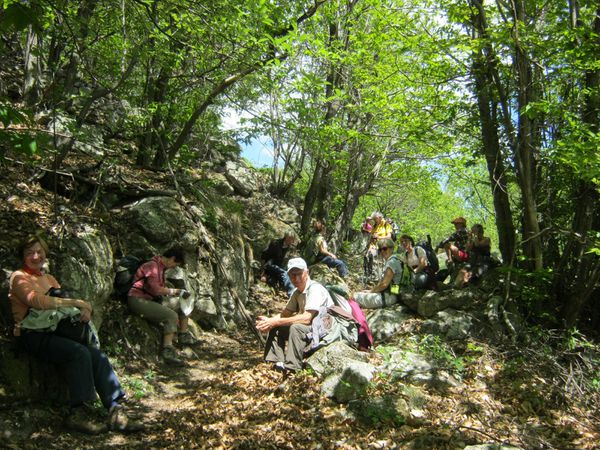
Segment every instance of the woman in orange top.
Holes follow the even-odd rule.
[[[30,330],[20,326],[31,308],[45,310],[56,309],[60,307],[74,307],[80,309],[80,320],[87,323],[92,317],[92,305],[83,299],[60,298],[47,295],[50,288],[60,288],[58,281],[44,270],[48,248],[46,242],[38,236],[30,236],[19,247],[19,254],[23,260],[22,268],[13,272],[10,279],[9,294],[15,325],[14,334],[17,338],[19,347],[39,359],[57,365],[64,375],[69,389],[70,412],[65,421],[65,425],[69,428],[89,434],[97,434],[108,429],[119,431],[137,431],[143,428],[141,424],[129,421],[120,403],[126,396],[106,355],[98,349],[84,345],[46,330]],[[95,401],[96,393],[109,412],[107,425],[98,423],[91,415],[85,403]]]

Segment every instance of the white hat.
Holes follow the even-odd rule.
[[[298,257],[296,258],[292,258],[288,261],[287,268],[287,272],[289,272],[293,269],[300,269],[305,270],[307,269],[307,265],[304,259]]]

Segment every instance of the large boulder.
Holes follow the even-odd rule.
[[[457,290],[453,289],[439,292],[433,291],[428,291],[419,299],[417,309],[418,313],[424,317],[431,317],[438,312],[448,308],[464,309],[474,304],[478,298],[474,290]]]
[[[375,366],[368,363],[368,355],[352,348],[343,342],[338,341],[318,350],[307,359],[307,365],[324,378],[321,390],[322,394],[332,398],[341,403],[346,403],[363,395],[376,370]]]
[[[112,252],[109,240],[103,232],[89,225],[83,225],[81,229],[71,236],[65,236],[61,243],[61,249],[53,252],[54,256],[50,263],[50,271],[57,279],[63,288],[71,292],[74,297],[86,299],[93,305],[95,312],[93,316],[94,325],[99,328],[102,322],[106,303],[112,294],[114,275]]]
[[[402,305],[393,305],[392,307],[373,310],[368,313],[366,317],[370,329],[376,342],[384,340],[392,336],[398,332],[404,322],[412,317],[407,308]]]
[[[452,309],[437,312],[432,318],[425,321],[421,327],[421,331],[425,333],[444,336],[449,340],[464,340],[470,336],[473,325],[473,321],[472,317],[463,311],[459,311]]]
[[[257,177],[255,172],[240,161],[227,161],[225,164],[225,177],[233,187],[236,193],[244,197],[248,197],[252,195],[253,192],[259,190],[260,186],[259,178]]]
[[[399,379],[407,383],[418,385],[423,385],[437,389],[446,389],[450,387],[457,387],[460,383],[450,374],[445,370],[440,368],[433,362],[429,360],[424,356],[413,352],[400,350],[391,353],[388,359],[379,370],[390,375],[395,379]]]

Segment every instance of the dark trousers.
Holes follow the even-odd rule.
[[[279,266],[271,263],[266,263],[264,269],[264,270],[267,275],[270,285],[276,284],[284,288],[290,297],[295,288],[290,279],[288,275],[286,270]]]
[[[340,259],[335,259],[329,256],[323,256],[320,261],[328,266],[328,267],[337,269],[338,273],[342,278],[346,278],[349,272],[345,262]]]
[[[72,340],[44,332],[34,332],[30,331],[24,333],[19,339],[20,348],[42,361],[57,365],[63,374],[68,386],[70,397],[70,405],[74,407],[80,405],[85,402],[92,401],[96,398],[96,391],[105,408],[109,409],[112,405],[125,396],[118,379],[106,355],[98,349],[87,347]]]

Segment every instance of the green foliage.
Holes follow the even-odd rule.
[[[152,370],[148,370],[142,377],[134,375],[126,375],[122,378],[122,382],[123,386],[128,392],[132,393],[133,397],[137,399],[143,398],[154,393],[154,388],[151,382],[155,379],[155,374]]]
[[[14,107],[8,103],[0,102],[0,122],[3,126],[0,130],[0,159],[4,158],[7,149],[13,149],[17,154],[26,155],[32,155],[37,154],[40,150],[39,142],[45,140],[30,128],[31,124],[31,120],[26,111]]]
[[[422,337],[418,343],[418,347],[421,352],[433,358],[439,366],[447,369],[457,375],[461,375],[465,368],[465,362],[462,357],[456,355],[452,348],[438,336],[432,335],[426,335]]]
[[[557,309],[557,305],[553,303],[550,295],[553,279],[553,271],[550,269],[532,272],[517,268],[512,268],[513,278],[518,281],[512,294],[515,298],[518,298],[518,303],[524,314],[532,324],[542,324],[553,327],[560,326],[560,316]]]
[[[32,26],[37,29],[41,28],[37,18],[37,13],[33,7],[25,4],[26,3],[16,0],[3,0],[2,13],[0,16],[0,29],[7,31],[20,31]]]

